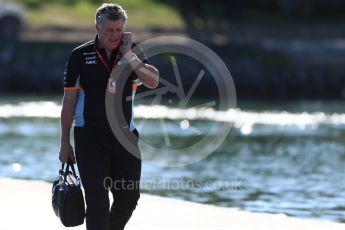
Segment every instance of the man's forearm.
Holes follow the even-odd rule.
[[[139,79],[142,81],[145,86],[152,89],[157,87],[158,86],[159,78],[159,71],[153,66],[142,62],[137,56],[132,53],[128,52],[125,56],[126,59],[134,70]]]
[[[68,98],[64,97],[61,113],[61,117],[60,121],[61,127],[61,143],[69,143],[70,137],[70,130],[74,119],[75,105],[75,99]]]
[[[70,139],[70,130],[72,125],[73,119],[73,114],[71,117],[69,110],[67,113],[66,110],[68,109],[63,109],[61,113],[61,121],[60,119],[61,127],[61,143],[68,143]],[[72,116],[72,120],[71,118]]]
[[[143,83],[146,87],[153,89],[157,87],[158,86],[159,78],[159,74],[158,70],[154,67],[150,65],[143,63],[140,65],[139,66],[135,71],[138,77]]]

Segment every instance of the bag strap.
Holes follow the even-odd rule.
[[[75,171],[74,164],[73,163],[69,163],[69,165],[71,168],[74,175],[75,176],[77,176]]]
[[[60,176],[64,174],[64,167],[65,163],[62,163],[61,169],[59,170],[59,174]]]
[[[72,170],[73,175],[77,178],[77,176],[74,166],[73,162],[67,162],[67,164],[63,163],[65,162],[63,162],[61,167],[60,174],[62,174],[64,178],[65,183],[66,182],[68,174],[69,174],[69,168],[73,169]],[[65,166],[66,164],[66,169],[64,171]]]

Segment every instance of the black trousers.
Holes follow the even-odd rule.
[[[87,205],[86,216],[86,226],[87,230],[123,230],[125,226],[130,218],[140,196],[140,188],[139,188],[141,169],[141,160],[129,153],[117,140],[111,131],[107,129],[92,127],[74,127],[75,151],[78,168],[85,193],[86,207]],[[109,193],[110,189],[114,201],[110,208]]]

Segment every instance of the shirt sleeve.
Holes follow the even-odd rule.
[[[81,59],[78,50],[73,50],[69,57],[65,67],[64,74],[64,89],[67,90],[72,90],[81,89],[80,83],[79,80],[81,64]]]

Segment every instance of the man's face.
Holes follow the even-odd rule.
[[[125,25],[123,19],[115,20],[117,21],[112,21],[106,18],[104,18],[100,25],[96,25],[96,29],[98,34],[99,42],[100,47],[104,48],[109,51],[110,51],[116,48],[120,45],[124,31]]]

